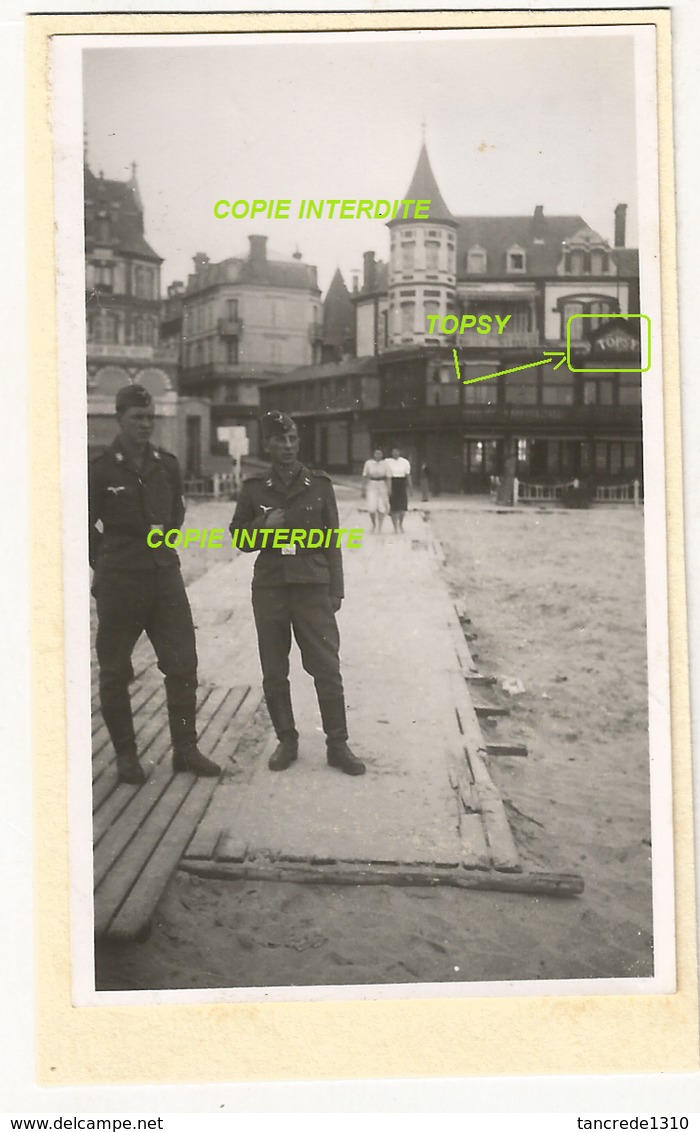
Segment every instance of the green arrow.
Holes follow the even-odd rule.
[[[506,374],[516,372],[546,364],[551,363],[554,357],[560,357],[560,359],[554,367],[556,371],[566,360],[566,356],[565,352],[559,351],[549,351],[544,359],[541,360],[472,379],[463,380],[462,384],[469,384],[478,382]],[[462,381],[458,362],[457,349],[453,350],[457,379]]]

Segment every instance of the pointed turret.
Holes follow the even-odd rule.
[[[404,196],[404,200],[430,200],[429,218],[421,221],[412,220],[411,223],[418,223],[433,224],[437,222],[451,225],[457,228],[458,224],[452,215],[443,198],[437,183],[430,161],[425,141],[423,141],[414,174],[409,187]],[[389,227],[402,223],[400,219],[396,218],[388,222]]]
[[[355,332],[355,309],[340,269],[337,268],[323,302],[323,335],[325,360],[338,360],[354,352]]]
[[[426,144],[423,140],[414,174],[404,200],[430,200],[428,219],[397,218],[387,222],[391,232],[391,249],[389,279],[389,302],[387,336],[389,346],[440,344],[441,339],[434,329],[436,323],[430,316],[435,315],[441,318],[453,311],[456,282],[456,232],[458,224],[444,201],[431,166]]]

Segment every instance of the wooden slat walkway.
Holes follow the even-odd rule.
[[[580,876],[524,872],[500,794],[489,773],[489,752],[470,690],[491,680],[479,672],[443,576],[444,553],[426,522],[414,515],[410,540],[368,540],[361,557],[347,556],[352,581],[343,627],[346,686],[353,734],[368,757],[368,776],[351,780],[327,772],[311,682],[297,672],[294,692],[304,735],[304,757],[288,775],[270,775],[265,765],[275,737],[263,737],[251,781],[198,779],[188,774],[173,774],[163,681],[145,640],[135,649],[132,700],[139,750],[149,781],[141,787],[118,783],[112,747],[98,709],[95,673],[93,677],[93,798],[95,933],[119,941],[145,936],[159,898],[177,865],[203,876],[355,884],[450,884],[461,887],[573,896],[583,890]],[[201,750],[226,768],[262,699],[248,588],[250,564],[239,560],[215,565],[190,589],[203,683],[198,692],[198,728]],[[378,657],[375,623],[361,615],[364,602],[396,626],[410,605],[416,629],[404,635],[401,653]],[[392,708],[390,676],[408,687],[416,671],[422,671],[429,637],[432,661],[429,704],[417,699],[409,711]],[[224,686],[220,675],[235,671],[236,687]],[[411,729],[423,738],[411,746]],[[391,580],[402,576],[401,593]]]
[[[199,779],[190,773],[173,773],[167,714],[162,678],[150,663],[137,669],[140,678],[131,695],[139,750],[149,780],[141,787],[118,782],[114,754],[99,713],[95,713],[93,732],[93,812],[94,924],[95,936],[124,940],[138,938],[147,932],[155,906],[199,824],[213,796],[226,794],[226,785],[217,779]],[[203,686],[198,689],[198,730],[202,752],[221,764],[225,769],[262,697],[259,689],[247,684],[234,687]]]

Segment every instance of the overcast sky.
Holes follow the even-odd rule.
[[[576,35],[569,27],[564,34],[464,33],[322,36],[222,37],[219,44],[196,45],[191,38],[171,37],[167,46],[136,46],[124,36],[125,47],[90,48],[84,52],[84,96],[90,167],[109,178],[126,179],[135,160],[145,212],[145,236],[163,259],[163,285],[192,271],[192,255],[203,250],[215,261],[247,252],[249,233],[267,234],[269,254],[288,258],[298,246],[305,261],[317,265],[323,292],[339,265],[349,286],[352,269],[361,269],[363,251],[373,249],[382,260],[388,256],[388,231],[381,221],[216,220],[213,203],[220,198],[401,198],[408,188],[420,149],[423,121],[432,165],[445,201],[455,215],[524,215],[542,203],[546,214],[577,214],[612,241],[614,206],[628,202],[628,245],[636,243],[636,162],[633,40],[612,30]]]

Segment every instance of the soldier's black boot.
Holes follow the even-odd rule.
[[[138,757],[128,685],[128,676],[121,672],[117,674],[108,670],[100,670],[100,695],[102,714],[116,754],[116,769],[119,780],[128,784],[141,785],[146,782],[146,775],[140,764]]]
[[[340,695],[325,699],[319,699],[319,706],[326,738],[327,754],[327,761],[329,766],[336,768],[349,775],[356,776],[363,775],[366,770],[365,764],[352,752],[347,742],[347,729],[344,696]]]
[[[117,752],[116,761],[116,767],[119,781],[130,784],[141,785],[146,782],[146,775],[139,761],[138,756],[135,750],[127,751]]]
[[[287,733],[278,736],[279,741],[273,753],[268,760],[268,768],[273,771],[284,771],[298,759],[298,738],[296,733]]]
[[[168,712],[173,752],[173,768],[175,772],[188,772],[203,777],[218,777],[222,772],[220,766],[206,757],[198,750],[196,731],[196,674],[187,675],[168,676],[165,681]]]
[[[289,688],[282,692],[266,695],[266,702],[269,714],[278,739],[278,744],[268,761],[268,768],[273,771],[284,771],[298,759],[298,734],[295,725]]]

